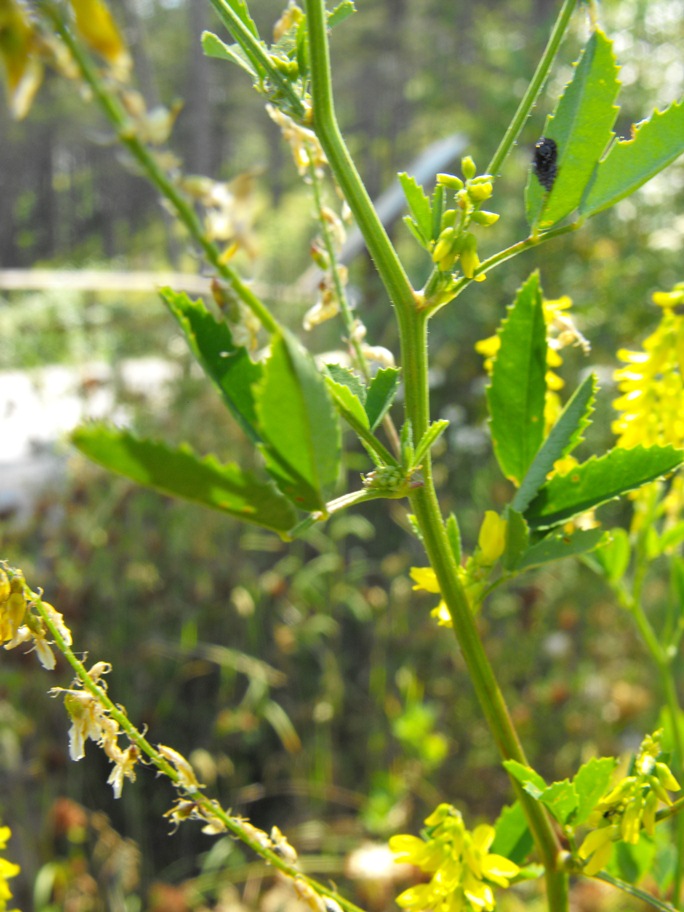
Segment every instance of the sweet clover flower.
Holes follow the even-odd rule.
[[[12,898],[12,893],[7,882],[11,878],[19,874],[21,869],[18,865],[0,857],[0,912],[4,912],[7,907],[7,901]],[[5,825],[0,828],[0,851],[4,852],[7,842],[11,835],[11,829]]]
[[[621,840],[630,844],[637,844],[643,830],[650,836],[654,833],[658,803],[663,803],[669,806],[673,803],[667,791],[680,791],[680,786],[666,763],[660,760],[662,729],[644,738],[637,755],[632,772],[601,797],[588,819],[588,824],[594,828],[585,838],[579,849],[579,858],[588,859],[584,867],[584,873],[590,876],[599,872],[610,860],[615,843]]]
[[[684,349],[684,315],[675,311],[675,306],[684,304],[684,283],[680,283],[670,292],[655,293],[652,300],[664,310],[658,328],[643,342],[642,351],[619,350],[618,356],[626,365],[616,370],[614,376],[621,394],[612,404],[620,414],[611,427],[618,437],[617,446],[628,448],[641,444],[646,446],[671,444],[677,447],[684,446],[684,387],[682,375],[682,365]]]
[[[457,569],[472,611],[477,609],[485,593],[490,570],[502,555],[505,547],[507,521],[493,511],[486,511],[478,537],[478,545],[473,555],[466,560],[465,565]],[[430,567],[411,567],[410,575],[414,582],[413,590],[441,594],[439,584],[434,570]],[[431,612],[431,616],[435,618],[440,626],[452,626],[451,616],[443,598]]]
[[[427,829],[423,839],[410,835],[398,835],[391,838],[389,844],[397,862],[410,863],[431,876],[428,882],[415,885],[404,891],[396,900],[399,906],[412,912],[471,912],[492,911],[495,907],[493,886],[507,888],[520,869],[517,865],[505,857],[488,852],[495,837],[495,829],[488,825],[479,825],[471,832],[467,830],[460,812],[449,804],[440,804],[425,821]]]

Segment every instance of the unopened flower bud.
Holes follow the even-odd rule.
[[[463,175],[469,180],[475,177],[477,172],[476,166],[471,156],[465,156],[461,161],[461,167]]]
[[[495,213],[484,210],[477,210],[472,215],[472,221],[479,225],[488,227],[494,224],[499,220],[500,216],[498,213]]]
[[[438,239],[432,254],[432,259],[434,263],[440,263],[450,252],[456,235],[454,228],[450,226],[444,229],[441,233]]]
[[[480,261],[477,252],[477,241],[475,237],[472,233],[467,233],[464,239],[461,254],[461,268],[466,278],[473,278],[475,271],[480,266]]]
[[[441,219],[441,229],[443,230],[448,227],[453,227],[455,223],[458,214],[455,209],[448,209],[443,212]]]
[[[438,184],[458,191],[459,190],[463,189],[464,185],[463,181],[454,175],[443,173],[439,173],[436,179]]]

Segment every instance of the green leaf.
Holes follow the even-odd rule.
[[[593,559],[598,565],[608,581],[614,583],[622,579],[629,565],[631,550],[629,535],[624,529],[616,528],[609,531],[605,541],[592,555]]]
[[[516,569],[523,554],[528,550],[529,540],[529,529],[522,514],[509,507],[505,515],[507,521],[505,549],[503,559],[504,568],[508,571]]]
[[[524,512],[545,481],[555,462],[573,451],[582,440],[582,433],[590,423],[590,416],[593,410],[597,386],[596,375],[590,374],[583,382],[566,405],[557,421],[535,457],[511,505],[514,510]]]
[[[445,201],[445,189],[442,184],[437,183],[432,194],[431,211],[431,232],[430,239],[436,241],[440,234],[442,226],[442,216],[444,211]]]
[[[515,802],[512,806],[504,807],[495,825],[496,836],[489,851],[494,854],[499,854],[519,865],[523,863],[532,850],[534,843],[524,812],[519,802]]]
[[[247,435],[255,443],[260,441],[253,391],[253,386],[262,377],[262,366],[251,360],[245,348],[234,345],[231,333],[227,325],[214,319],[201,300],[193,301],[184,293],[177,293],[168,288],[160,290],[162,298],[180,326],[191,350],[207,375],[216,385],[229,409]]]
[[[362,403],[349,386],[335,381],[329,375],[325,379],[329,391],[338,406],[340,411],[345,419],[354,427],[359,426],[369,431],[369,423],[367,415]]]
[[[333,10],[328,13],[328,27],[332,28],[341,23],[351,15],[356,12],[356,9],[353,0],[343,0],[343,2],[339,3]]]
[[[613,772],[617,764],[617,759],[608,757],[593,758],[581,766],[574,778],[573,783],[578,799],[577,812],[572,822],[575,827],[585,823],[600,798],[608,791],[611,781]]]
[[[612,130],[619,109],[614,103],[620,87],[617,77],[618,70],[610,40],[598,29],[593,33],[576,66],[572,80],[567,86],[544,130],[545,137],[555,140],[558,149],[557,176],[550,192],[545,192],[534,174],[530,174],[526,194],[527,215],[530,225],[544,229],[551,227],[577,209],[597,163],[613,135]]]
[[[604,531],[599,528],[585,530],[576,530],[569,534],[562,531],[554,531],[530,547],[520,558],[514,568],[518,572],[540,565],[591,551],[599,546],[605,535]]]
[[[247,4],[244,0],[225,0],[225,2],[233,11],[248,29],[255,38],[259,39],[259,34],[256,25],[249,12]]]
[[[454,513],[450,513],[445,525],[448,540],[456,564],[460,565],[462,557],[462,546],[460,529],[456,515]]]
[[[366,402],[366,397],[367,393],[365,385],[357,375],[352,370],[335,363],[330,363],[325,366],[328,374],[336,383],[346,385],[362,405]]]
[[[575,467],[567,475],[556,475],[542,488],[525,513],[529,525],[533,528],[547,528],[557,525],[654,480],[676,469],[684,458],[684,452],[669,446],[661,447],[655,446],[646,448],[640,446],[629,449],[616,448],[601,457],[593,457],[584,463]]]
[[[203,31],[201,38],[201,43],[205,55],[210,57],[227,60],[237,65],[246,71],[252,79],[256,80],[257,76],[256,71],[242,50],[237,44],[229,45],[222,41],[218,36],[213,33],[208,31]]]
[[[563,825],[566,824],[571,816],[575,811],[578,805],[578,796],[573,783],[566,779],[562,781],[553,783],[540,795],[540,800],[549,810],[557,821]]]
[[[270,359],[265,363],[263,380],[255,387],[256,409],[264,442],[261,448],[266,460],[266,467],[281,489],[298,507],[310,511],[324,511],[327,494],[336,481],[340,460],[340,431],[339,424],[324,381],[311,357],[288,332],[273,337]]]
[[[494,450],[499,465],[504,475],[518,485],[526,474],[543,441],[544,423],[546,356],[546,330],[538,275],[534,272],[520,290],[499,331],[500,347],[493,365],[491,382],[487,390],[487,397]]]
[[[128,432],[99,425],[88,425],[76,429],[72,435],[72,441],[78,449],[95,462],[142,485],[153,488],[165,494],[182,498],[273,530],[283,535],[296,523],[296,514],[292,506],[277,490],[271,482],[263,482],[233,464],[222,464],[213,456],[199,457],[188,447],[173,448],[161,442],[137,438]]]
[[[584,216],[591,216],[609,207],[630,194],[672,163],[684,150],[684,102],[671,104],[663,113],[655,110],[650,119],[641,122],[633,128],[633,136],[629,139],[615,141],[597,167],[594,179],[587,189],[579,211]]]
[[[400,369],[393,367],[379,369],[369,384],[365,401],[365,407],[371,430],[375,429],[381,422],[391,406],[399,387],[400,375]]]
[[[445,419],[440,419],[431,423],[426,431],[421,438],[416,447],[414,455],[414,465],[420,465],[425,456],[449,425],[449,421]]]
[[[525,791],[534,798],[538,800],[542,794],[546,791],[547,785],[543,778],[534,770],[530,767],[512,759],[503,761],[503,765],[509,774],[521,784]]]
[[[421,242],[426,248],[432,237],[432,217],[430,201],[423,189],[413,177],[402,171],[398,177],[406,198],[408,206]]]

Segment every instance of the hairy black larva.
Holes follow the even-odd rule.
[[[553,185],[557,175],[557,164],[558,150],[556,142],[550,138],[542,137],[535,145],[533,161],[533,169],[540,183],[545,190],[550,191]]]

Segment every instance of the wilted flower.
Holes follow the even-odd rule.
[[[425,821],[427,833],[423,839],[408,835],[393,836],[388,843],[397,861],[412,864],[431,876],[429,882],[416,885],[403,892],[396,901],[399,906],[412,912],[472,912],[491,911],[496,907],[492,886],[507,888],[520,869],[515,863],[500,855],[488,853],[495,836],[495,829],[488,825],[480,825],[471,832],[467,830],[460,812],[448,804],[441,804]]]

